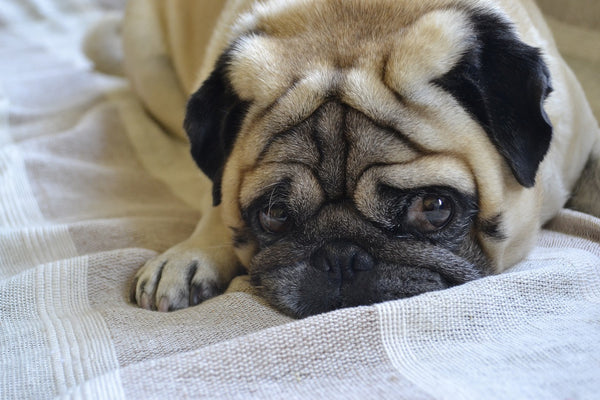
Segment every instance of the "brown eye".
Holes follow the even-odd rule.
[[[265,231],[272,233],[281,233],[287,228],[288,224],[288,217],[284,208],[272,206],[264,209],[260,211],[259,216],[259,220],[262,227]]]
[[[418,230],[425,233],[432,232],[440,229],[445,226],[450,219],[453,213],[453,205],[451,200],[443,196],[425,195],[416,198],[410,206],[407,213],[407,222],[412,226]]]

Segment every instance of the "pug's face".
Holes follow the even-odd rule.
[[[218,62],[213,73],[189,102],[186,123],[194,157],[201,169],[213,180],[215,204],[221,204],[224,222],[232,229],[236,250],[259,292],[277,308],[293,316],[305,316],[342,307],[374,303],[446,288],[499,271],[524,254],[537,226],[537,192],[534,186],[536,172],[551,140],[551,127],[541,105],[550,90],[548,72],[537,50],[519,41],[511,26],[497,13],[446,5],[395,1],[373,3],[357,0],[343,1],[301,2],[284,9],[263,7],[242,18],[238,37]]]

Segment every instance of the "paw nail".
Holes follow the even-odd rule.
[[[145,309],[150,310],[151,308],[149,295],[147,293],[143,293],[141,296],[140,302],[140,306]]]
[[[203,300],[203,292],[202,287],[198,286],[193,286],[190,296],[190,305],[194,306],[200,304]]]
[[[160,300],[159,302],[158,311],[163,312],[168,312],[169,310],[169,302],[167,298],[163,296]]]

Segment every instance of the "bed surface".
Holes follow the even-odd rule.
[[[200,215],[193,202],[201,195],[194,184],[201,178],[194,168],[186,145],[173,140],[145,113],[124,79],[95,72],[80,48],[86,30],[105,15],[120,16],[123,0],[3,0],[0,9],[0,399],[83,398],[274,398],[299,399],[400,398],[423,399],[594,399],[600,390],[600,219],[564,209],[543,231],[531,256],[508,272],[446,290],[376,305],[341,310],[297,321],[280,314],[254,295],[246,277],[238,277],[224,294],[195,307],[171,313],[148,312],[128,303],[128,293],[133,274],[145,261],[188,236]],[[543,1],[560,48],[581,80],[598,118],[600,114],[600,6],[593,0]]]

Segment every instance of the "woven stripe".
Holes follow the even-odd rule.
[[[383,346],[394,367],[418,387],[438,399],[562,398],[571,398],[575,386],[581,399],[586,394],[592,398],[597,388],[597,369],[593,370],[581,360],[600,359],[600,332],[597,328],[600,312],[597,305],[600,300],[600,259],[597,255],[578,249],[546,249],[538,248],[528,259],[509,273],[487,278],[444,291],[429,293],[409,299],[377,305]]]
[[[100,313],[91,310],[88,303],[87,280],[88,257],[81,257],[42,266],[36,268],[35,301],[38,307],[38,316],[47,335],[56,390],[59,395],[65,394],[85,383],[89,379],[103,375],[117,368],[116,356],[107,327]],[[115,384],[116,378],[112,377],[111,384]],[[103,382],[107,383],[108,375]]]
[[[25,226],[35,225],[43,223],[43,216],[33,195],[28,179],[23,159],[16,145],[10,144],[3,146],[0,150],[0,205],[0,228],[15,228]]]
[[[2,386],[7,393],[0,393],[1,398],[19,398],[25,389],[37,398],[65,395],[88,380],[118,369],[118,363],[108,327],[99,312],[93,310],[89,304],[87,291],[88,257],[77,257],[77,251],[66,225],[59,224],[49,225],[43,217],[28,180],[25,162],[17,144],[5,144],[10,140],[8,129],[3,129],[5,143],[0,149],[0,277],[4,279],[0,288],[0,309],[6,319],[0,328],[0,335],[10,341],[1,343],[0,364],[8,369],[11,373],[3,373]],[[109,398],[119,398],[120,380],[107,377],[102,382],[114,387]],[[39,350],[24,352],[14,343],[22,343]],[[16,303],[18,294],[27,294],[27,298]],[[20,304],[18,311],[11,304]]]
[[[111,371],[109,373],[90,379],[78,386],[73,388],[67,393],[58,397],[62,399],[92,399],[103,400],[122,399],[126,398],[122,388],[121,379],[119,371]]]
[[[0,229],[0,279],[12,276],[34,266],[72,257],[77,254],[77,252],[66,225],[48,225],[43,226],[15,229]]]

